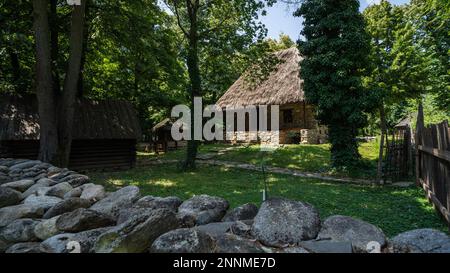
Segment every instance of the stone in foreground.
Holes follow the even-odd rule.
[[[5,187],[0,187],[0,208],[14,205],[18,204],[21,200],[21,193],[11,188]]]
[[[255,218],[258,212],[258,208],[255,204],[249,203],[243,205],[231,210],[226,214],[222,220],[224,222],[228,222],[246,220],[250,220]]]
[[[392,247],[393,252],[398,253],[450,253],[450,237],[444,233],[433,229],[419,229],[402,233],[396,236],[391,240]]]
[[[66,213],[60,216],[56,222],[56,228],[61,231],[66,232],[78,232],[110,226],[115,225],[115,220],[111,216],[93,210],[81,208],[74,211]]]
[[[157,210],[153,210],[146,214],[134,217],[120,225],[113,228],[99,237],[95,245],[95,253],[143,253],[148,249],[156,238],[165,233],[171,230],[178,228],[179,223],[174,212],[166,209],[159,209]]]
[[[151,252],[154,253],[213,253],[215,247],[214,240],[207,234],[199,230],[193,229],[189,229],[185,228],[171,231],[161,236],[154,241],[151,247]]]
[[[140,196],[139,193],[139,188],[135,186],[128,186],[117,191],[111,194],[107,197],[94,204],[91,208],[93,210],[110,215],[117,218],[118,214],[121,209],[128,208],[132,207],[133,203],[138,200]]]
[[[379,244],[382,249],[386,244],[386,238],[381,229],[371,224],[358,219],[356,219],[346,216],[335,215],[328,218],[324,221],[322,228],[318,236],[318,239],[326,240],[330,240],[338,242],[351,242],[353,246],[353,251],[359,253],[364,253],[369,250],[371,241]]]
[[[219,197],[215,197],[206,195],[198,195],[182,203],[178,210],[180,219],[184,222],[186,222],[185,219],[189,219],[189,221],[192,221],[194,225],[203,225],[208,224],[214,222],[219,222],[225,214],[230,204],[224,199]]]
[[[252,226],[252,235],[257,239],[267,246],[280,247],[297,244],[302,241],[314,239],[317,235],[320,229],[320,219],[318,211],[314,207],[307,203],[279,198],[273,198],[263,203],[256,217]]]

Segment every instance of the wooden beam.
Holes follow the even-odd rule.
[[[450,162],[450,152],[432,148],[426,147],[422,145],[419,145],[418,147],[419,151],[422,151],[429,154],[439,158],[448,162]]]

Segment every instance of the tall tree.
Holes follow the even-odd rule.
[[[362,71],[365,67],[369,50],[369,40],[364,28],[364,20],[359,11],[359,0],[305,0],[295,14],[304,18],[302,34],[306,39],[299,41],[299,49],[304,58],[301,64],[301,76],[304,80],[304,89],[307,100],[317,106],[318,120],[329,127],[329,137],[331,144],[332,162],[335,167],[355,166],[360,158],[356,136],[359,128],[365,125],[367,118],[365,112],[372,104],[372,98],[362,86],[361,81]]]
[[[67,166],[69,158],[72,138],[72,126],[75,107],[75,101],[80,69],[84,24],[85,0],[81,0],[81,5],[75,5],[71,13],[71,22],[69,43],[70,47],[69,56],[63,89],[60,93],[55,87],[52,65],[52,53],[51,32],[48,13],[49,5],[49,0],[33,0],[35,38],[36,42],[36,79],[37,83],[36,92],[38,100],[40,131],[40,144],[39,159],[45,162],[52,162],[60,166]]]
[[[223,49],[224,47],[231,46],[253,39],[259,31],[264,31],[264,26],[257,23],[255,19],[258,18],[258,12],[264,8],[266,1],[269,5],[276,1],[248,0],[164,0],[165,3],[176,17],[178,25],[185,38],[185,55],[189,78],[189,86],[188,91],[191,108],[192,113],[194,97],[203,97],[202,73],[201,69],[202,65],[200,55],[206,50],[216,47]],[[188,142],[186,158],[183,164],[183,170],[195,169],[195,159],[197,155],[198,140],[194,140],[194,115],[191,115],[191,138]]]

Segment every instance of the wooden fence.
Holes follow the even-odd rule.
[[[423,187],[426,192],[428,199],[432,202],[434,206],[446,220],[450,224],[450,130],[447,120],[439,124],[434,124],[424,128],[423,121],[423,112],[420,108],[416,134],[416,171],[417,183]]]

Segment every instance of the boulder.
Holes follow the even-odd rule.
[[[75,174],[72,174],[68,175],[61,179],[59,179],[59,182],[66,182],[68,183],[74,188],[78,187],[85,184],[89,183],[89,177],[84,175],[73,173]]]
[[[55,216],[60,215],[64,213],[70,212],[80,208],[88,208],[91,206],[91,202],[88,200],[83,199],[79,198],[69,198],[58,203],[51,208],[44,214],[43,218],[45,219],[49,219]]]
[[[216,239],[215,245],[215,253],[263,253],[265,252],[262,248],[260,244],[259,244],[254,240],[245,239],[232,234],[224,234]]]
[[[302,242],[299,244],[301,248],[305,249],[307,252],[312,253],[352,253],[353,251],[351,242],[336,242],[327,240],[325,241],[320,241],[312,240],[310,241],[306,241]]]
[[[297,246],[292,246],[294,247],[288,247],[276,250],[275,253],[279,253],[294,254],[306,254],[310,253],[305,249],[301,247]]]
[[[252,235],[261,242],[268,246],[280,247],[297,244],[302,241],[314,239],[317,235],[320,229],[320,219],[318,211],[314,207],[307,203],[279,198],[273,198],[263,203],[256,217],[252,226]]]
[[[25,199],[23,203],[37,208],[41,208],[46,211],[55,205],[62,201],[62,199],[57,197],[51,196],[41,196],[31,195]]]
[[[6,253],[21,253],[25,254],[32,253],[41,253],[41,249],[40,245],[42,245],[38,242],[26,242],[24,243],[18,243],[11,246],[6,250]]]
[[[22,192],[26,191],[26,190],[34,184],[34,182],[33,180],[25,179],[23,180],[22,180],[6,183],[1,185],[0,187],[6,187]]]
[[[154,253],[213,253],[215,248],[215,244],[213,239],[207,234],[199,230],[195,229],[189,229],[185,228],[171,231],[162,235],[154,241],[151,247],[151,252]]]
[[[41,243],[41,248],[43,252],[48,253],[93,253],[95,243],[99,236],[109,230],[109,228],[100,228],[86,231],[78,233],[71,233],[59,234],[54,236],[47,239]]]
[[[9,167],[9,170],[12,172],[22,171],[26,169],[31,168],[38,164],[42,163],[41,161],[33,160],[23,160],[23,161]]]
[[[11,182],[12,179],[8,176],[1,173],[0,174],[0,185]]]
[[[50,219],[43,220],[37,224],[34,228],[34,232],[35,236],[41,240],[45,240],[49,238],[58,234],[63,233],[56,228],[56,223],[57,219],[61,216],[57,216]]]
[[[99,212],[111,215],[117,217],[121,209],[128,208],[132,207],[133,203],[139,199],[139,188],[135,186],[129,186],[121,189],[109,195],[105,198],[94,204],[91,209]]]
[[[115,220],[109,215],[92,210],[83,208],[79,208],[71,212],[66,213],[62,215],[57,219],[56,224],[56,228],[61,231],[66,232],[72,233],[79,232],[87,230],[111,226],[115,224]]]
[[[7,226],[0,232],[0,236],[6,241],[10,243],[26,242],[35,241],[38,239],[35,235],[34,230],[35,227],[39,222],[31,219],[18,219],[15,220]]]
[[[444,233],[437,230],[431,229],[419,229],[402,233],[392,238],[391,243],[393,252],[398,253],[450,253],[450,237]]]
[[[164,208],[172,210],[176,212],[181,204],[182,204],[182,200],[180,198],[176,197],[167,197],[163,198],[161,197],[145,196],[137,201],[135,204],[136,209],[137,208],[141,208],[158,209]]]
[[[171,230],[178,228],[179,224],[175,214],[173,211],[166,209],[151,210],[148,214],[135,217],[101,235],[98,239],[95,245],[95,252],[100,253],[141,253],[146,251],[157,237]]]
[[[0,164],[0,173],[7,174],[8,174],[9,170],[10,169],[6,166],[1,166]]]
[[[38,207],[31,205],[25,204],[22,204],[18,205],[1,208],[0,211],[0,228],[8,225],[14,221],[14,220],[22,218],[41,218],[43,215],[45,211],[42,207]]]
[[[254,219],[256,216],[258,212],[258,208],[255,204],[249,203],[243,205],[228,211],[222,220],[224,222],[230,222],[243,220],[247,220]]]
[[[192,199],[187,200],[181,204],[178,210],[179,212],[179,217],[182,219],[189,218],[193,219],[194,225],[203,225],[214,222],[218,222],[222,219],[226,212],[230,204],[224,199],[219,197],[215,197],[206,195],[199,195],[191,198]]]
[[[48,190],[46,195],[53,196],[61,198],[65,198],[64,197],[65,194],[73,189],[71,185],[70,184],[66,182],[62,182],[53,186]]]
[[[40,195],[36,193],[39,192],[37,191],[42,192],[41,188],[43,188],[47,190],[51,187],[50,181],[40,179],[42,180],[40,180],[30,187],[24,192],[22,194],[22,199],[26,199],[28,196],[33,195]]]
[[[12,244],[7,242],[5,241],[7,240],[5,240],[0,237],[0,254],[5,252]]]
[[[91,183],[90,184],[86,184],[82,186],[83,189],[80,198],[88,200],[94,203],[104,198],[105,198],[106,195],[104,187],[100,185],[96,185]]]
[[[10,188],[6,187],[0,187],[0,208],[8,206],[16,205],[17,204],[22,200],[21,198],[21,194],[20,192]]]
[[[81,195],[83,191],[83,189],[81,185],[80,187],[74,188],[70,191],[68,192],[64,195],[64,199],[66,199],[70,198],[75,197],[79,198]]]
[[[145,215],[149,213],[154,209],[143,208],[139,208],[131,207],[133,208],[128,208],[120,210],[117,219],[117,225],[119,225],[125,222],[134,217],[141,215]]]
[[[377,227],[371,224],[358,219],[356,219],[346,216],[335,215],[328,218],[323,222],[322,228],[318,236],[318,239],[325,240],[330,240],[340,242],[351,242],[353,247],[353,251],[359,253],[363,253],[367,252],[370,242],[376,242],[383,248],[386,244],[386,238],[383,232]]]
[[[246,222],[240,221],[236,221],[231,225],[230,230],[229,232],[238,236],[245,238],[253,238],[251,231],[252,229],[252,225],[253,221],[251,224],[247,224]]]
[[[234,222],[219,222],[215,223],[212,223],[204,225],[193,227],[193,229],[199,230],[209,235],[213,238],[217,238],[222,236],[229,231]]]

